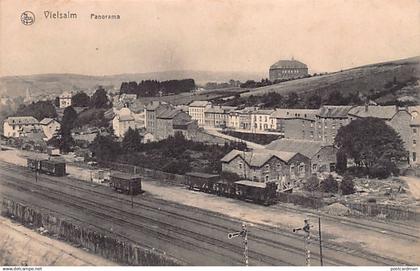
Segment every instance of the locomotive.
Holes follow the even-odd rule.
[[[277,193],[276,194],[277,184],[274,182],[260,183],[247,180],[243,180],[232,182],[221,179],[219,175],[208,174],[195,172],[186,173],[186,183],[188,189],[217,195],[226,197],[235,198],[246,201],[250,201],[258,204],[269,205],[276,203]]]
[[[32,170],[42,173],[59,177],[67,175],[66,174],[66,166],[65,162],[61,161],[45,159],[29,158],[27,160],[27,167]]]
[[[121,172],[112,172],[110,175],[110,187],[114,189],[114,190],[118,192],[123,193],[130,195],[135,195],[139,194],[143,192],[142,190],[141,179],[139,175],[135,175]]]

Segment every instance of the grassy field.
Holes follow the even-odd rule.
[[[401,82],[405,82],[414,77],[420,78],[420,57],[412,58],[375,64],[359,67],[319,76],[289,81],[260,88],[252,89],[248,92],[241,94],[241,97],[248,97],[252,95],[256,96],[271,92],[283,94],[294,92],[302,94],[309,93],[317,93],[324,97],[334,90],[338,90],[345,94],[352,92],[360,92],[364,94],[368,94],[373,91],[381,91],[386,83],[391,82],[395,79]]]

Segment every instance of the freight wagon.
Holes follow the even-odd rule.
[[[275,182],[260,183],[247,180],[243,180],[234,182],[222,180],[219,175],[214,175],[202,173],[191,172],[186,174],[186,183],[188,189],[209,193],[232,198],[236,198],[241,200],[254,202],[259,204],[268,205],[276,203],[277,193],[276,195],[277,185]]]
[[[141,179],[139,175],[135,175],[126,173],[118,172],[112,172],[110,175],[110,187],[119,192],[131,195],[136,195],[142,193]]]
[[[28,158],[27,161],[27,165],[29,169],[33,170],[50,175],[61,177],[66,175],[66,166],[65,162],[53,160],[44,159]]]

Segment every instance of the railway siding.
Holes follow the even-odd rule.
[[[13,218],[25,225],[38,228],[42,227],[47,230],[49,234],[54,235],[71,243],[82,246],[106,258],[120,263],[134,265],[156,265],[160,266],[169,265],[181,265],[182,263],[174,259],[158,253],[154,251],[144,248],[132,243],[128,240],[123,240],[110,233],[106,233],[92,227],[88,227],[68,218],[63,218],[56,214],[41,208],[36,208],[7,198],[3,198],[2,203],[2,215]]]

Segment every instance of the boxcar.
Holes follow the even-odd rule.
[[[65,162],[52,160],[41,160],[41,172],[51,175],[55,176],[59,176],[59,177],[67,175],[66,174],[66,166]]]
[[[189,189],[191,190],[195,190],[208,193],[212,193],[214,192],[216,188],[216,184],[219,180],[219,175],[209,174],[197,172],[190,172],[185,174],[186,178],[186,182]]]
[[[273,182],[263,183],[255,182],[247,180],[243,180],[235,182],[236,188],[236,194],[239,199],[244,200],[248,200],[260,204],[269,205],[275,203],[277,185]]]
[[[126,173],[118,172],[112,172],[110,175],[110,187],[111,187],[116,191],[127,194],[132,195],[136,195],[142,192],[141,179],[139,175],[135,175]]]

